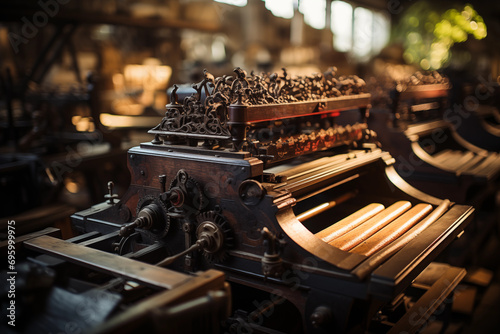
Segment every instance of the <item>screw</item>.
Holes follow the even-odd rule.
[[[116,198],[119,196],[115,194],[113,194],[114,183],[111,181],[109,181],[107,185],[108,189],[108,194],[104,196],[107,199],[109,204],[114,204],[114,198]]]

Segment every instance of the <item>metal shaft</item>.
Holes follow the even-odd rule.
[[[155,264],[157,266],[161,267],[169,265],[179,258],[193,251],[198,250],[203,248],[203,243],[198,241],[195,243],[190,247],[179,253],[172,256],[168,257],[161,261]]]
[[[338,197],[334,200],[327,202],[324,203],[311,209],[304,212],[298,215],[297,218],[299,221],[303,222],[327,210],[332,208],[337,205],[342,203],[356,196],[357,192],[358,191],[352,191]]]

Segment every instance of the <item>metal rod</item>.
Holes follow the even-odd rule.
[[[361,254],[367,256],[371,256],[377,251],[386,246],[401,236],[413,226],[416,224],[432,211],[432,206],[429,204],[420,203],[415,206],[381,230],[351,250],[351,252]]]
[[[336,199],[322,204],[304,212],[297,216],[297,219],[302,222],[303,222],[329,209],[350,199],[355,197],[357,193],[357,191],[352,191],[336,198]]]
[[[373,156],[365,155],[355,159],[347,160],[342,164],[322,169],[317,171],[305,174],[299,178],[295,180],[291,181],[288,178],[287,181],[286,188],[292,192],[299,190],[328,179],[347,170],[351,170],[357,167],[360,167],[370,162],[370,158],[373,158]]]
[[[331,166],[336,165],[349,159],[349,154],[342,154],[340,155],[334,155],[336,156],[322,158],[317,160],[305,163],[299,166],[294,167],[287,170],[282,171],[276,174],[286,176],[288,181],[289,181],[307,174],[314,173],[319,170],[331,167]]]
[[[349,171],[355,174],[357,169],[380,159],[381,155],[380,149],[369,153],[361,152],[355,154],[345,155],[343,162],[339,161],[331,164],[325,163],[326,164],[308,163],[297,167],[300,176],[290,175],[287,170],[278,172],[278,175],[287,177],[287,181],[275,189],[285,188],[292,193],[294,197],[297,197],[307,193],[311,194],[311,188],[318,187],[324,184],[333,177],[337,177],[344,174]],[[362,173],[357,173],[356,178]]]
[[[360,174],[356,174],[332,184],[331,184],[316,191],[309,193],[308,194],[296,199],[297,203],[307,199],[321,193],[334,188],[351,181],[355,179],[359,178]]]
[[[195,242],[191,247],[190,247],[179,253],[172,256],[168,257],[161,261],[155,264],[157,266],[161,267],[169,265],[179,258],[191,252],[202,248],[203,247],[202,243]]]
[[[362,263],[351,272],[361,280],[365,277],[382,263],[402,248],[421,233],[429,226],[439,219],[449,208],[451,204],[450,200],[444,199],[434,211],[423,220],[394,242],[383,248],[367,260]]]
[[[386,209],[356,228],[337,238],[329,242],[329,244],[342,250],[348,251],[367,239],[392,221],[411,208],[411,203],[407,201],[398,201]]]
[[[381,204],[376,203],[372,203],[359,210],[345,218],[323,230],[315,234],[319,238],[326,242],[329,242],[353,229],[383,210],[384,206]]]

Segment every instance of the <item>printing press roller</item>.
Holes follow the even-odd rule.
[[[79,234],[93,236],[87,246],[175,270],[192,273],[213,268],[224,272],[233,289],[233,315],[225,322],[230,331],[326,333],[334,331],[350,332],[383,324],[394,330],[417,330],[440,304],[428,300],[446,300],[466,272],[459,268],[448,268],[416,302],[415,307],[427,310],[410,326],[405,316],[392,319],[393,326],[380,319],[405,307],[402,297],[416,278],[466,228],[475,209],[430,196],[408,185],[395,171],[392,156],[377,147],[375,134],[363,123],[341,126],[335,124],[335,117],[347,110],[360,110],[365,117],[369,106],[369,94],[364,93],[362,80],[356,77],[337,77],[333,70],[324,74],[303,78],[291,78],[284,69],[283,75],[259,76],[235,69],[236,77],[215,78],[207,72],[203,81],[194,86],[197,93],[179,103],[174,89],[165,116],[151,132],[154,140],[128,150],[128,166],[131,173],[131,185],[121,200],[110,191],[107,201],[71,216],[73,227]],[[201,101],[202,91],[207,98]]]

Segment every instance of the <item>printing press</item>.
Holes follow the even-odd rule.
[[[465,122],[458,124],[455,128],[458,134],[469,142],[483,149],[493,152],[500,152],[500,146],[500,79],[497,77],[496,83],[491,77],[486,80],[480,76],[476,82],[469,84],[464,84],[460,89],[456,89],[459,102],[469,107]]]
[[[149,131],[154,140],[128,150],[128,166],[131,173],[131,186],[119,200],[110,183],[106,201],[71,216],[72,224],[79,237],[65,242],[46,237],[28,239],[23,245],[29,250],[86,263],[83,247],[113,259],[94,266],[114,266],[122,271],[132,258],[143,262],[147,268],[165,267],[184,275],[216,271],[224,273],[232,291],[232,313],[224,322],[226,332],[297,333],[417,331],[451,305],[453,291],[465,274],[465,269],[433,263],[434,259],[455,239],[461,235],[473,216],[474,208],[428,195],[409,185],[395,172],[393,156],[378,147],[376,134],[367,128],[366,119],[370,105],[370,95],[365,92],[364,81],[356,76],[338,76],[333,68],[324,73],[301,77],[290,76],[287,72],[257,75],[237,68],[233,76],[216,77],[205,71],[203,80],[193,86],[196,93],[179,102],[174,88],[162,122]],[[354,110],[359,111],[361,123],[337,125],[338,116]],[[133,332],[135,327],[121,327],[122,332]],[[111,331],[105,323],[102,332]]]
[[[457,132],[455,128],[475,128],[476,139],[482,136],[475,126],[474,118],[468,110],[469,106],[464,103],[450,106],[448,102],[451,86],[447,78],[436,72],[426,73],[417,72],[406,81],[398,83],[392,93],[392,113],[373,113],[369,123],[371,128],[377,132],[381,143],[397,160],[397,171],[411,184],[419,189],[441,198],[449,198],[459,203],[470,204],[477,208],[494,200],[495,194],[498,190],[498,178],[500,171],[500,156],[495,152],[488,151],[469,142]],[[435,185],[442,184],[441,188]]]
[[[500,113],[497,107],[488,105],[479,104],[475,110],[467,115],[467,121],[462,123],[456,130],[460,135],[462,137],[471,143],[489,151],[496,152],[500,152]]]

